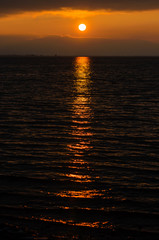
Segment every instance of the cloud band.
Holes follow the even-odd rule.
[[[63,8],[82,9],[89,10],[93,10],[102,9],[116,11],[135,11],[148,10],[159,9],[159,0],[68,0],[70,1],[62,0],[10,0],[1,0],[0,5],[0,14],[3,15],[3,14],[16,13],[28,11],[36,11],[51,10],[55,10]]]

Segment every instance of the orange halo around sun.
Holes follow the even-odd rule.
[[[80,31],[85,31],[86,29],[86,25],[84,24],[80,24],[78,27]]]

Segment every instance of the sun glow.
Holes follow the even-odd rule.
[[[80,31],[85,31],[86,29],[86,25],[84,24],[80,24],[78,27]]]

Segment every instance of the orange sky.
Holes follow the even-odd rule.
[[[115,39],[137,39],[148,40],[152,41],[159,42],[159,10],[139,11],[126,12],[122,11],[118,12],[109,12],[105,10],[88,11],[65,9],[63,10],[54,11],[32,12],[26,12],[22,14],[12,15],[5,16],[0,18],[0,35],[36,35],[40,36],[55,35],[77,37],[89,37]],[[85,23],[87,26],[87,30],[84,32],[79,32],[78,27],[79,23]]]

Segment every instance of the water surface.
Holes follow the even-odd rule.
[[[159,152],[158,148],[159,136],[159,58],[123,58],[55,57],[0,57],[0,93],[1,97],[0,144],[1,165],[0,172],[0,222],[21,226],[27,226],[38,233],[46,229],[45,235],[51,234],[51,229],[59,229],[55,235],[64,235],[71,226],[73,236],[82,235],[84,228],[89,232],[104,229],[113,231],[119,229],[130,231],[158,232],[158,219],[159,213],[158,196],[159,184],[158,167]]]

